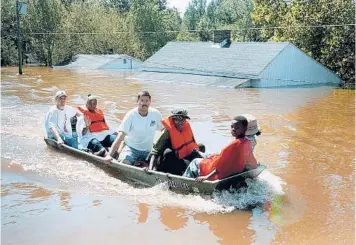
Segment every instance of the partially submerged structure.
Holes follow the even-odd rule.
[[[139,60],[127,55],[123,54],[113,54],[97,55],[81,54],[76,56],[74,61],[63,67],[68,68],[78,68],[100,70],[133,70],[137,69],[141,66],[142,62]]]
[[[284,42],[279,43],[265,42],[247,42],[233,43],[223,46],[208,42],[170,42],[144,62],[140,69],[143,73],[138,75],[138,78],[160,81],[166,81],[199,84],[223,87],[271,87],[294,86],[317,85],[326,85],[339,86],[341,80],[337,75],[302,51],[292,44]]]

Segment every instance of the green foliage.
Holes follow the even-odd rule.
[[[183,22],[185,27],[189,30],[197,30],[201,41],[211,41],[212,39],[214,29],[234,29],[231,36],[233,41],[244,41],[255,40],[254,35],[255,32],[249,30],[253,25],[251,14],[253,7],[252,0],[212,0],[207,7],[205,6],[206,2],[205,0],[192,0],[189,5],[184,15]]]
[[[212,25],[209,19],[205,14],[200,20],[197,26],[198,33],[201,41],[208,41],[212,39],[211,37],[212,33],[211,28],[212,30]]]
[[[1,0],[1,65],[15,65],[17,62],[17,46],[16,29],[16,25],[15,6],[14,1]]]
[[[87,54],[122,53],[128,54],[141,59],[146,59],[168,42],[176,39],[181,26],[182,21],[177,10],[168,8],[165,0],[89,0],[85,1],[79,0],[33,0],[29,2],[27,15],[22,17],[21,30],[26,46],[24,53],[34,55],[40,63],[51,66],[55,64],[63,64],[71,60],[76,54],[83,53]],[[2,0],[2,6],[2,65],[15,65],[17,61],[16,27],[14,1]]]
[[[192,0],[189,4],[186,11],[185,11],[183,20],[184,24],[188,29],[189,30],[196,30],[197,27],[200,20],[205,14],[206,4],[206,0]]]
[[[188,30],[189,29],[183,27],[183,30],[180,31],[178,35],[176,40],[179,41],[188,41],[195,42],[200,41],[200,37],[199,36],[196,32],[192,32]]]
[[[346,82],[354,82],[355,76],[355,26],[327,27],[321,27],[319,25],[355,23],[355,2],[351,0],[313,0],[309,1],[301,0],[211,0],[207,6],[207,0],[191,0],[182,20],[177,10],[167,7],[167,0],[30,0],[28,6],[28,14],[21,17],[21,21],[23,37],[23,53],[36,57],[42,64],[48,65],[65,63],[71,60],[76,54],[83,53],[87,54],[124,53],[140,59],[146,59],[171,40],[186,41],[212,41],[213,37],[217,37],[215,29],[225,30],[232,29],[231,35],[232,41],[282,41],[291,42],[308,54],[341,76]],[[1,65],[17,65],[17,44],[15,6],[15,0],[1,0]]]
[[[62,18],[64,11],[62,3],[58,0],[49,1],[45,0],[34,0],[29,3],[28,10],[28,16],[26,16],[26,21],[24,21],[24,28],[26,32],[33,33],[42,33],[40,34],[32,35],[26,39],[31,51],[35,53],[38,59],[42,62],[47,65],[52,66],[56,48],[59,48],[59,35],[53,35],[53,33],[57,33],[61,32]]]
[[[267,40],[276,41],[284,41],[291,42],[318,61],[335,72],[345,81],[349,83],[354,83],[355,79],[355,26],[341,26],[329,27],[321,25],[328,25],[339,24],[339,25],[355,23],[355,2],[351,0],[339,0],[335,1],[323,0],[303,1],[305,0],[292,0],[288,6],[283,0],[254,0],[254,11],[252,15],[255,24],[266,29],[262,29],[261,36]],[[281,26],[287,27],[276,29],[267,27],[274,27]]]

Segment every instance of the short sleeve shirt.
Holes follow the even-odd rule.
[[[128,112],[125,116],[118,130],[127,134],[125,138],[125,144],[137,150],[149,152],[152,148],[154,138],[156,130],[161,130],[163,127],[161,122],[162,118],[161,113],[157,110],[153,108],[149,108],[148,113],[145,117],[141,116],[138,111],[137,107]]]

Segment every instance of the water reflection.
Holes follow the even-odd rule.
[[[40,216],[41,212],[54,203],[61,210],[74,212],[74,200],[70,193],[77,188],[91,195],[99,194],[116,197],[121,194],[125,196],[140,199],[136,202],[139,213],[137,223],[149,223],[149,205],[162,207],[158,209],[159,221],[168,231],[183,232],[189,229],[193,234],[208,226],[220,244],[248,244],[262,242],[296,244],[352,244],[354,235],[354,145],[354,127],[355,119],[354,92],[335,90],[328,88],[263,89],[244,89],[240,90],[200,87],[181,84],[172,84],[136,81],[118,73],[85,71],[86,72],[41,68],[26,68],[25,76],[16,76],[17,68],[4,68],[2,72],[1,125],[2,160],[13,161],[22,167],[12,171],[18,173],[33,171],[44,176],[57,179],[70,190],[54,191],[11,175],[10,182],[2,177],[2,215],[4,224],[26,220],[29,213]],[[262,210],[260,215],[243,212],[216,215],[194,214],[193,217],[203,228],[195,226],[189,220],[191,212],[230,212],[234,209],[213,200],[205,200],[196,196],[178,196],[159,188],[146,190],[137,189],[111,177],[86,162],[48,150],[43,141],[43,117],[53,102],[53,95],[57,89],[65,89],[69,95],[68,104],[75,106],[82,104],[87,94],[95,92],[100,98],[99,102],[110,124],[118,125],[125,113],[136,105],[136,95],[142,89],[148,90],[152,95],[152,106],[158,108],[167,117],[171,109],[180,106],[188,108],[196,140],[205,144],[208,152],[218,152],[230,141],[229,126],[231,118],[241,113],[250,113],[257,117],[264,134],[259,138],[255,153],[259,161],[268,165],[269,171],[286,182],[282,201],[272,200],[271,209]],[[88,202],[94,207],[101,205],[101,201],[92,199]],[[204,238],[211,239],[204,231]]]
[[[284,228],[280,238],[289,243],[296,240],[291,238],[296,229],[304,234],[300,239],[301,243],[305,243],[310,239],[317,243],[330,244],[337,243],[342,240],[344,244],[351,244],[354,238],[353,233],[355,227],[354,218],[354,166],[353,162],[355,154],[355,133],[354,129],[355,121],[354,92],[337,90],[312,105],[302,107],[294,114],[289,115],[287,119],[294,120],[296,129],[295,133],[288,143],[290,154],[286,157],[291,163],[285,173],[284,178],[289,185],[286,194],[294,205],[284,206],[282,210],[284,214],[293,213],[301,207],[305,206],[304,212],[299,212],[291,217],[294,222],[290,222],[289,226]],[[294,198],[298,192],[298,199]],[[301,224],[311,224],[306,226]]]
[[[137,223],[146,223],[148,218],[149,210],[149,205],[144,203],[138,203],[137,205],[139,212]]]
[[[206,224],[209,226],[209,230],[218,238],[218,243],[222,245],[230,245],[239,244],[244,245],[244,244],[248,245],[252,243],[253,239],[254,232],[248,229],[245,229],[249,226],[250,213],[243,211],[237,211],[232,213],[219,215],[196,214],[192,215],[195,221],[201,224]]]
[[[160,214],[160,219],[161,223],[165,225],[168,229],[173,231],[176,230],[186,227],[188,220],[188,218],[186,214],[185,215],[185,210],[181,208],[169,207],[159,207],[158,210]]]
[[[2,226],[18,223],[20,217],[21,216],[27,217],[33,215],[39,215],[48,210],[48,205],[54,193],[44,188],[31,183],[2,183],[1,188],[6,191],[6,195],[2,195],[1,199],[2,219]]]
[[[69,206],[69,202],[71,198],[71,197],[70,193],[66,192],[59,192],[60,201],[60,205],[63,209],[67,211],[71,211],[72,209],[70,205]]]

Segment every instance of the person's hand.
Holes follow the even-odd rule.
[[[144,167],[143,169],[145,172],[149,172],[149,168],[148,167]]]
[[[64,142],[60,137],[57,141],[58,144],[60,145],[64,145]]]
[[[200,182],[202,182],[208,179],[207,176],[200,176],[196,178],[195,177],[195,181]]]
[[[85,114],[84,116],[84,120],[86,127],[89,127],[91,125],[91,121]]]
[[[111,154],[107,154],[104,158],[105,165],[106,164],[111,164],[111,161],[114,159],[109,155]]]

